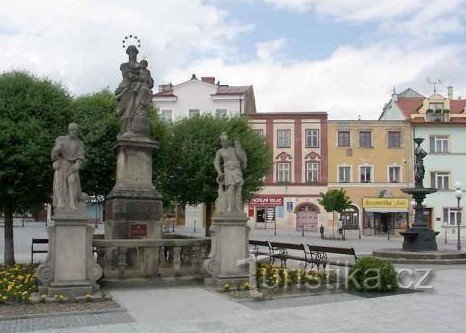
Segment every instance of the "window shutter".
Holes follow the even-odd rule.
[[[430,153],[435,153],[435,138],[434,136],[430,136]]]

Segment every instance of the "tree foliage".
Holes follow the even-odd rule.
[[[184,119],[176,123],[169,128],[164,145],[165,153],[161,151],[162,154],[167,154],[162,173],[158,176],[161,192],[168,197],[175,201],[186,204],[195,205],[202,203],[206,204],[206,235],[209,235],[210,220],[213,204],[217,198],[218,184],[216,180],[217,175],[213,163],[216,152],[220,147],[219,137],[222,132],[226,132],[230,140],[239,139],[248,157],[247,168],[243,170],[244,184],[242,190],[242,197],[245,201],[251,198],[253,194],[261,188],[264,175],[271,166],[271,153],[265,139],[253,132],[248,125],[247,119],[241,117],[231,118],[213,117],[211,114]]]
[[[80,173],[81,182],[83,191],[94,197],[99,196],[106,196],[110,191],[115,183],[116,167],[116,152],[113,148],[116,142],[116,137],[119,130],[119,121],[115,113],[116,101],[113,94],[108,90],[104,90],[95,93],[78,97],[72,102],[73,117],[73,121],[77,123],[79,127],[79,137],[83,140],[85,149],[85,162]]]
[[[213,204],[217,196],[218,185],[216,181],[217,175],[213,163],[216,152],[220,147],[219,140],[221,132],[226,132],[230,140],[239,139],[248,157],[247,168],[243,171],[244,181],[242,194],[243,200],[247,200],[261,188],[263,177],[271,165],[271,153],[264,139],[252,131],[248,124],[246,119],[241,117],[229,118],[215,117],[208,115],[184,119],[174,124],[172,130],[171,140],[166,142],[170,157],[167,161],[167,165],[165,169],[167,173],[161,184],[165,192],[170,193],[172,198],[180,202],[192,205],[203,203]]]
[[[28,210],[49,201],[52,187],[53,172],[50,160],[50,153],[55,137],[65,133],[71,114],[70,106],[72,99],[64,87],[47,79],[40,79],[26,72],[18,71],[13,71],[0,74],[0,207],[5,213],[5,263],[9,264],[14,263],[12,218],[14,212]]]
[[[320,193],[322,198],[318,200],[319,204],[322,205],[327,212],[335,212],[340,213],[350,208],[352,202],[349,197],[346,193],[344,189],[331,189],[324,193]]]

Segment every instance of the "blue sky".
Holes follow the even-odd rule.
[[[424,94],[432,92],[426,77],[439,78],[445,83],[437,90],[445,95],[447,85],[454,85],[455,96],[466,96],[466,0],[212,0],[141,0],[137,2],[118,0],[45,0],[39,1],[17,0],[3,3],[0,12],[0,34],[3,50],[0,54],[0,70],[22,69],[63,83],[75,95],[96,91],[106,87],[114,89],[120,80],[119,64],[127,58],[121,47],[121,38],[133,32],[142,40],[141,57],[147,59],[157,84],[184,82],[195,72],[198,76],[214,76],[223,83],[234,85],[254,85],[258,111],[328,111],[330,119],[376,119],[389,98],[394,85],[398,91],[410,87]]]
[[[282,51],[282,57],[296,60],[305,59],[314,60],[327,58],[338,46],[346,44],[360,45],[371,36],[367,33],[372,24],[363,25],[347,24],[340,22],[336,22],[327,16],[320,16],[313,13],[305,13],[284,11],[260,2],[248,1],[221,1],[217,3],[220,8],[226,10],[232,19],[238,19],[246,25],[253,24],[254,28],[250,31],[240,35],[237,39],[242,51],[249,55],[254,55],[256,41],[269,40],[284,38],[288,40],[287,49]]]

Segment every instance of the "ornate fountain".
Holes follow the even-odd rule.
[[[427,222],[424,213],[425,207],[422,203],[428,194],[434,193],[438,190],[434,188],[424,188],[423,182],[425,174],[425,170],[423,160],[427,155],[427,154],[420,145],[424,140],[424,138],[415,138],[413,142],[417,145],[414,150],[415,164],[414,168],[415,184],[414,188],[406,188],[401,190],[405,193],[411,194],[416,203],[414,207],[415,213],[414,222],[407,231],[400,233],[404,238],[403,247],[402,246],[403,251],[415,252],[428,251],[437,251],[436,237],[439,232],[434,231],[428,228]]]

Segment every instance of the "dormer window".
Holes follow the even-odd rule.
[[[444,108],[444,104],[442,103],[429,103],[429,110],[431,110],[435,113],[439,111],[442,111]]]
[[[429,108],[426,113],[428,123],[429,122],[443,122],[448,121],[448,110],[444,110],[444,104],[442,103],[429,103]]]

